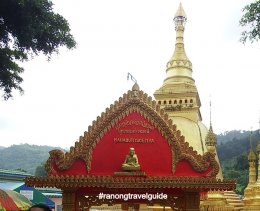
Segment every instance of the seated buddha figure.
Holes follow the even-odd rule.
[[[135,153],[135,149],[130,147],[129,152],[126,156],[124,163],[122,165],[122,170],[129,171],[135,171],[140,170],[140,164],[139,166],[137,155]]]

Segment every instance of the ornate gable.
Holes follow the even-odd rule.
[[[50,156],[46,164],[46,169],[49,175],[84,175],[96,175],[100,176],[109,175],[118,168],[119,169],[126,153],[130,146],[135,146],[142,170],[150,176],[161,176],[156,173],[161,171],[164,176],[206,176],[215,177],[219,171],[219,167],[214,154],[207,152],[202,156],[197,154],[184,138],[165,112],[147,95],[134,86],[132,91],[129,91],[117,100],[104,112],[88,127],[88,131],[83,134],[67,154],[60,150],[54,150],[50,152]],[[104,169],[103,173],[100,169]],[[157,167],[160,170],[156,171]]]

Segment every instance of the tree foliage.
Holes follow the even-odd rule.
[[[234,133],[233,138],[230,136],[230,132],[227,133],[227,140],[228,138],[231,140],[227,141],[223,141],[223,139],[226,139],[224,135],[219,135],[218,134],[217,139],[219,143],[219,137],[221,137],[222,141],[223,144],[217,145],[218,156],[219,156],[220,161],[224,161],[235,159],[239,156],[245,153],[246,154],[246,156],[249,151],[250,145],[250,136],[251,132],[249,131],[243,131],[241,134],[237,132]],[[252,138],[251,136],[253,149],[255,149],[257,144],[258,144],[259,138],[260,140],[259,130],[252,132]]]
[[[233,130],[231,131],[226,131],[222,133],[217,136],[217,141],[220,145],[223,144],[227,143],[227,142],[239,139],[247,139],[250,135],[251,132],[250,131],[238,130]]]
[[[69,49],[76,47],[76,43],[73,37],[70,33],[70,28],[67,20],[57,13],[53,12],[53,3],[49,0],[1,0],[0,13],[0,87],[4,92],[3,98],[6,99],[12,97],[12,91],[17,88],[22,94],[23,90],[20,85],[23,80],[20,74],[25,70],[17,62],[22,62],[42,53],[50,59],[51,55],[54,53],[58,53],[58,48],[61,46],[65,46]]]
[[[243,31],[241,35],[241,41],[244,43],[248,40],[252,41],[250,42],[258,41],[260,38],[260,0],[256,0],[256,1],[250,4],[245,6],[243,9],[244,14],[243,15],[240,21],[240,25],[246,28],[247,29]]]
[[[222,141],[220,145],[217,146],[218,155],[219,157],[224,178],[231,178],[237,180],[236,190],[235,190],[237,194],[244,195],[244,190],[248,184],[248,172],[249,168],[248,159],[248,155],[250,147],[250,137],[251,135],[252,147],[254,151],[260,140],[259,130],[251,133],[251,131],[242,131],[242,133],[238,131],[231,131],[223,134],[217,136],[218,141],[220,136]],[[256,166],[257,169],[257,163]]]
[[[32,174],[36,173],[36,168],[41,165],[43,170],[44,169],[43,165],[49,157],[49,151],[56,149],[60,149],[64,151],[64,150],[58,147],[44,146],[33,145],[25,144],[22,144],[18,145],[13,145],[0,150],[0,168],[5,169],[23,169],[29,173]]]
[[[37,166],[35,170],[35,176],[42,177],[48,176],[47,175],[47,173],[45,169],[45,163],[41,163],[41,165]]]

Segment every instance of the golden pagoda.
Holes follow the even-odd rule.
[[[166,78],[160,88],[154,92],[154,96],[157,102],[173,121],[189,143],[189,145],[201,155],[209,151],[216,153],[216,159],[219,163],[218,155],[215,149],[216,139],[213,146],[211,142],[206,145],[206,139],[211,139],[213,133],[211,125],[209,130],[202,122],[202,118],[200,110],[201,103],[198,91],[192,76],[192,64],[185,53],[184,42],[184,36],[185,24],[187,20],[186,14],[181,3],[174,17],[175,28],[176,32],[176,38],[175,49],[173,54],[166,66]],[[216,178],[223,179],[221,168]]]
[[[247,187],[245,188],[244,193],[244,209],[242,210],[253,211],[260,210],[260,176],[259,178],[260,172],[260,139],[256,148],[257,156],[253,150],[252,145],[252,133],[251,131],[250,140],[250,148],[248,156],[249,168],[249,182]],[[256,167],[256,162],[258,159],[258,169]],[[257,179],[256,172],[258,170],[258,177]]]
[[[160,106],[169,116],[177,126],[181,133],[197,153],[202,155],[208,152],[214,153],[216,161],[220,164],[216,149],[217,141],[216,135],[214,134],[211,119],[211,107],[210,110],[210,125],[209,130],[202,122],[202,116],[200,111],[201,103],[198,91],[194,80],[192,76],[192,64],[186,54],[184,46],[184,33],[187,17],[181,3],[174,17],[176,36],[175,49],[173,54],[166,66],[166,77],[161,87],[155,91],[154,96],[157,102]],[[242,202],[233,191],[226,192],[222,191],[213,191],[213,190],[207,193],[206,199],[201,200],[201,210],[216,210],[220,211],[235,210],[240,210],[243,205]],[[217,176],[218,179],[223,180],[222,170],[220,166],[220,170]]]

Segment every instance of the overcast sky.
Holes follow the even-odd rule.
[[[159,0],[97,0],[93,1],[77,0],[53,0],[55,11],[64,16],[70,24],[74,36],[78,44],[75,50],[60,49],[60,55],[54,55],[49,63],[44,56],[36,57],[31,61],[23,64],[25,71],[23,75],[24,81],[22,85],[25,91],[24,95],[15,94],[14,100],[0,101],[0,146],[6,146],[23,143],[68,147],[73,146],[76,141],[100,114],[133,86],[133,82],[127,80],[128,71],[136,78],[141,89],[151,96],[162,84],[166,76],[166,64],[174,52],[175,36],[173,18],[180,1],[170,0],[157,1]],[[242,45],[239,40],[242,29],[239,25],[243,7],[253,1],[243,0],[220,0],[216,1],[200,0],[181,0],[188,19],[184,36],[186,54],[193,64],[193,76],[199,92],[202,104],[201,111],[204,125],[209,126],[209,107],[210,95],[212,100],[212,120],[215,133],[219,133],[229,130],[237,129],[247,130],[259,128],[260,104],[259,86],[260,76],[260,43]]]

